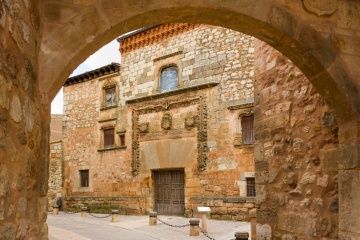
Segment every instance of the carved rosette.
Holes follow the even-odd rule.
[[[192,128],[196,126],[196,117],[192,116],[193,117],[186,117],[184,123],[186,128]]]
[[[313,14],[319,16],[330,16],[334,14],[338,7],[338,0],[302,0],[304,8]]]
[[[172,118],[170,114],[169,113],[165,113],[163,117],[162,116],[161,127],[162,129],[167,130],[171,129],[172,125]]]
[[[140,133],[147,133],[149,130],[149,124],[148,122],[146,123],[142,123],[138,125],[138,129]]]
[[[191,127],[197,127],[198,155],[197,162],[198,160],[198,170],[202,171],[206,170],[208,156],[207,158],[207,111],[206,96],[201,96],[193,98],[186,98],[181,100],[173,101],[168,101],[158,102],[151,106],[145,105],[137,109],[133,109],[132,113],[133,133],[133,174],[138,175],[140,169],[139,152],[139,134],[143,132],[141,132],[142,127],[139,126],[145,123],[139,123],[139,115],[151,113],[156,112],[168,111],[172,109],[183,107],[187,107],[193,105],[197,105],[197,116],[189,118],[193,119],[185,119],[185,125]],[[172,121],[171,115],[169,113],[165,113],[162,119],[161,127],[166,130],[171,129]],[[147,130],[148,132],[148,125]]]

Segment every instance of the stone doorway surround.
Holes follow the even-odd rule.
[[[339,147],[324,157],[334,160],[339,170],[338,178],[339,200],[339,219],[333,219],[339,226],[339,239],[360,239],[359,211],[360,175],[360,99],[359,95],[360,87],[360,53],[358,45],[360,38],[360,2],[348,0],[322,1],[276,1],[260,0],[255,4],[249,0],[234,1],[230,0],[218,1],[198,0],[173,1],[161,0],[156,1],[106,0],[60,1],[46,0],[44,1],[1,1],[0,6],[1,61],[0,78],[0,155],[2,160],[0,172],[0,235],[5,239],[25,238],[46,239],[47,234],[46,215],[46,199],[48,175],[49,145],[50,103],[72,71],[93,52],[119,35],[139,28],[169,22],[205,23],[222,26],[254,36],[274,47],[290,59],[305,75],[333,110],[339,125]],[[274,230],[278,219],[264,219],[262,223],[269,223]]]

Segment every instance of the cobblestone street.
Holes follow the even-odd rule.
[[[159,220],[157,226],[149,226],[149,216],[131,216],[119,215],[119,222],[111,222],[111,217],[103,218],[95,218],[91,216],[84,218],[80,216],[80,213],[72,214],[67,214],[60,211],[59,215],[55,215],[49,214],[47,221],[49,228],[49,240],[91,240],[150,240],[154,239],[161,240],[174,240],[197,239],[209,239],[201,233],[199,237],[189,237],[189,227],[180,228],[170,227],[159,222]],[[242,222],[208,220],[208,235],[217,240],[227,240],[234,239],[235,232],[245,231],[250,233],[250,223]],[[174,225],[182,225],[190,223],[188,218],[169,216],[159,216],[161,220]],[[99,214],[96,216],[105,216]]]

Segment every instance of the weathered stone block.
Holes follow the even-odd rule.
[[[352,232],[360,234],[359,221],[360,223],[360,171],[356,170],[341,170],[338,175],[339,193],[339,229],[346,232]]]

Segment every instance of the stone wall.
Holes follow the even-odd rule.
[[[62,142],[60,139],[59,141],[51,142],[50,145],[50,153],[49,176],[49,187],[47,195],[48,197],[48,207],[49,211],[52,211],[53,206],[57,204],[56,203],[57,199],[62,197],[63,177],[63,161]]]
[[[40,26],[39,19],[39,12],[37,1],[0,1],[0,115],[0,239],[47,239],[47,226],[46,222],[47,206],[47,185],[49,152],[48,148],[49,138],[50,108],[49,99],[39,91],[38,73],[38,54],[40,38],[39,31]]]
[[[125,105],[126,99],[151,95],[155,93],[159,85],[158,81],[160,68],[169,64],[177,64],[181,72],[179,81],[180,87],[185,87],[212,82],[217,82],[221,83],[221,89],[219,89],[217,100],[221,102],[244,103],[253,102],[253,83],[254,69],[253,65],[254,43],[252,37],[228,29],[207,25],[193,25],[194,29],[166,39],[160,44],[154,44],[122,54],[121,81],[120,89],[122,97],[119,104]]]
[[[193,211],[201,204],[209,204],[215,211],[214,217],[219,218],[225,217],[240,220],[254,207],[254,203],[246,204],[242,202],[231,203],[225,202],[221,207],[205,202],[200,202],[193,197],[246,197],[245,188],[240,193],[241,173],[254,171],[252,144],[245,146],[234,143],[240,132],[240,113],[251,111],[253,99],[253,70],[254,38],[219,27],[200,25],[194,25],[192,29],[174,37],[165,38],[158,42],[123,54],[120,75],[111,75],[64,87],[64,160],[66,204],[73,207],[90,202],[94,205],[103,205],[104,197],[122,197],[128,199],[144,196],[144,210],[137,213],[145,213],[154,209],[154,191],[152,171],[164,169],[183,169],[185,174],[185,209]],[[158,88],[159,70],[169,64],[176,64],[180,71],[180,86],[171,92],[159,93]],[[117,107],[107,108],[103,107],[103,87],[110,84],[117,87]],[[102,129],[112,126],[116,132],[115,143],[112,149],[103,149]],[[90,177],[90,185],[86,188],[79,187],[79,172],[83,169],[89,169]],[[171,116],[171,129],[163,129],[161,124],[166,113]],[[187,117],[194,118],[196,124],[189,126],[184,124]],[[125,146],[120,146],[118,134],[125,134]],[[235,217],[236,209],[242,209],[242,217]],[[139,133],[139,127],[148,125],[146,132]],[[199,138],[200,133],[206,133],[205,139]],[[137,160],[140,167],[133,168]],[[82,198],[91,198],[91,202]],[[134,159],[134,154],[140,157]]]
[[[256,135],[255,158],[257,201],[257,239],[337,239],[338,227],[338,168],[337,163],[326,156],[329,150],[338,148],[338,128],[337,123],[331,110],[303,74],[284,56],[266,44],[257,40],[255,46],[255,129]]]
[[[81,210],[81,206],[87,206],[90,212],[103,213],[109,214],[112,210],[116,209],[119,210],[119,214],[124,215],[141,215],[145,214],[146,202],[145,197],[141,196],[111,196],[113,197],[105,196],[93,196],[91,197],[78,196],[74,197],[64,197],[65,205],[64,207],[69,211],[78,212]]]

